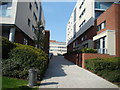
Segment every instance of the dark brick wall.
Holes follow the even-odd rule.
[[[44,50],[48,55],[49,53],[49,47],[50,35],[50,31],[46,30],[45,31],[45,41],[44,46]]]
[[[34,41],[24,33],[21,31],[16,30],[15,35],[15,41],[16,43],[20,43],[23,44],[24,40],[25,37],[28,41],[28,45],[34,46]]]

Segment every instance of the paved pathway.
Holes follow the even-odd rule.
[[[50,61],[50,63],[48,69],[42,82],[41,83],[40,88],[117,88],[117,86],[105,80],[90,72],[80,67],[79,67],[76,65],[65,59],[64,58],[63,56],[55,56],[57,57],[53,57]]]

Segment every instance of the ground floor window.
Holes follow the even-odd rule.
[[[28,45],[28,41],[25,37],[24,40],[23,44]]]
[[[88,44],[89,43],[83,45],[84,48],[88,48]]]
[[[103,37],[95,41],[96,46],[95,47],[98,51],[98,53],[105,54],[107,53],[107,51],[105,43],[106,43],[105,38],[107,37]]]

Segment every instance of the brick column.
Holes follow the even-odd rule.
[[[85,68],[84,60],[85,58],[84,59],[85,53],[82,53],[81,57],[82,55],[82,68]]]

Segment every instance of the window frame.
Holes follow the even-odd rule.
[[[32,5],[30,1],[29,6],[29,8],[32,12]]]
[[[31,21],[28,17],[28,25],[30,28],[31,22]]]

